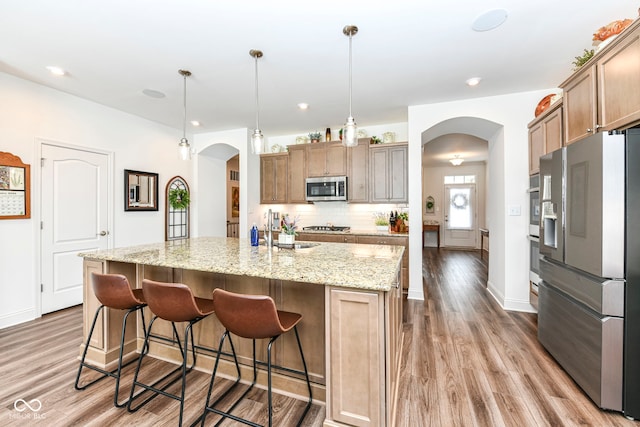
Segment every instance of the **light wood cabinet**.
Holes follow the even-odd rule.
[[[265,154],[260,156],[260,181],[261,183],[260,198],[262,204],[287,203],[288,169],[288,160],[289,158],[287,153],[280,153],[276,154]]]
[[[288,147],[289,154],[288,167],[288,203],[306,203],[306,183],[305,183],[307,176],[307,150],[305,145],[292,145]]]
[[[370,292],[327,287],[326,303],[330,314],[328,321],[327,348],[328,394],[325,425],[374,426],[393,425],[395,420],[397,384],[400,365],[400,353],[402,334],[402,299],[398,288],[386,293]],[[381,340],[385,336],[389,338],[384,345],[380,346]]]
[[[636,21],[578,71],[560,85],[564,92],[564,105],[563,109],[564,123],[564,140],[567,145],[599,131],[605,131],[630,127],[640,123],[640,61],[640,21]]]
[[[408,156],[408,148],[407,143],[398,143],[396,144],[383,144],[370,147],[369,152],[370,202],[375,203],[408,203],[408,172],[407,168]]]
[[[539,172],[539,157],[562,147],[563,143],[562,124],[562,102],[558,102],[548,109],[529,124],[529,170],[530,176]]]
[[[308,177],[343,176],[347,175],[346,150],[341,142],[310,143],[307,147],[307,166]]]
[[[348,201],[352,203],[365,203],[369,202],[369,152],[370,138],[362,138],[358,140],[358,145],[347,150]]]
[[[321,233],[306,233],[302,232],[297,235],[295,240],[304,241],[331,242],[332,243],[356,243],[356,236],[354,235],[337,234]]]

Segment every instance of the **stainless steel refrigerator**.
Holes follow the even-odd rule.
[[[623,132],[599,133],[541,157],[540,168],[540,276],[538,318],[538,339],[554,358],[599,407],[623,412],[628,417],[640,419],[640,129],[634,128]]]

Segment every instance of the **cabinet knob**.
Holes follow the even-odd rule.
[[[99,235],[101,236],[105,236],[109,234],[109,232],[108,231],[104,231],[104,230],[100,232]]]
[[[602,126],[598,124],[595,125],[595,129],[596,131],[601,128],[602,128]]]
[[[586,131],[588,133],[593,133],[593,129],[591,128],[587,128]]]

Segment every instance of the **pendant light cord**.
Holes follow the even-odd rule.
[[[186,139],[186,130],[187,110],[187,106],[186,81],[187,75],[183,73],[183,108],[184,112],[183,123],[183,139]]]
[[[352,35],[350,32],[349,37],[349,117],[353,117],[352,114]]]
[[[256,130],[259,130],[259,103],[258,82],[258,55],[256,55],[255,58],[255,88],[256,110]]]

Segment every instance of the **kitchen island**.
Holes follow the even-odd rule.
[[[279,309],[301,313],[304,317],[299,329],[312,384],[314,401],[326,403],[325,426],[356,425],[391,425],[395,415],[402,337],[402,291],[400,271],[404,246],[320,242],[316,243],[304,242],[306,248],[286,249],[250,246],[249,239],[204,237],[79,254],[84,258],[84,332],[86,337],[89,323],[98,305],[90,284],[90,272],[117,273],[126,275],[133,287],[141,287],[142,279],[186,283],[196,296],[210,298],[215,287],[242,293],[271,295]],[[117,358],[122,313],[116,310],[107,310],[94,334],[87,357],[98,365],[110,367]],[[214,315],[199,323],[194,330],[199,352],[197,369],[212,371],[214,355],[209,349],[215,348],[223,329]],[[301,370],[295,337],[284,336],[275,345],[275,364]],[[274,376],[274,389],[300,396],[306,395],[305,381],[283,370]],[[181,358],[178,349],[159,339],[154,339],[149,354],[159,358],[176,361]],[[142,348],[142,327],[132,328],[127,333],[125,353],[132,357]],[[236,349],[244,368],[243,376],[248,377],[251,346],[250,340],[236,339]],[[170,338],[172,334],[170,323],[164,322],[153,333]],[[229,361],[220,367],[222,374],[233,375],[233,365]],[[266,343],[260,343],[257,356],[265,360]],[[267,376],[261,372],[258,380],[264,385]],[[150,319],[151,313],[145,308],[145,318]]]

